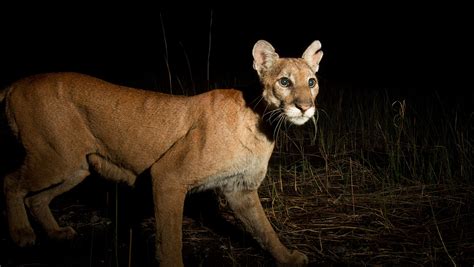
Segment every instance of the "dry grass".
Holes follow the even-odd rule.
[[[303,183],[299,178],[296,184],[291,180],[297,179],[291,169],[283,172],[273,169],[269,174],[269,178],[262,188],[262,197],[266,204],[268,214],[288,245],[292,244],[312,257],[312,261],[366,265],[381,264],[449,265],[455,263],[468,263],[474,261],[474,230],[471,223],[474,218],[470,200],[474,198],[474,188],[440,184],[420,185],[392,188],[385,188],[368,183],[371,172],[355,161],[338,160],[327,168],[313,169],[314,177],[307,177]],[[341,165],[352,170],[352,183],[348,183],[340,171]],[[287,182],[283,182],[271,178],[280,176]],[[315,190],[315,184],[319,184],[321,189]]]

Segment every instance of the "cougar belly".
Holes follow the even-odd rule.
[[[192,189],[192,191],[201,191],[209,189],[220,188],[225,191],[252,190],[258,188],[265,176],[267,169],[268,160],[263,157],[264,159],[253,156],[249,156],[226,168],[219,169],[214,173],[206,177],[202,178],[200,183],[196,184]]]

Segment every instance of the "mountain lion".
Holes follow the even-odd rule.
[[[215,90],[189,97],[165,94],[115,85],[86,75],[74,73],[54,73],[31,76],[18,81],[0,93],[0,101],[4,101],[7,121],[11,130],[25,150],[25,156],[21,167],[5,176],[4,183],[9,230],[12,240],[21,247],[34,244],[36,236],[29,222],[26,208],[45,230],[49,237],[56,239],[72,239],[76,233],[71,227],[58,225],[49,208],[52,199],[77,185],[94,170],[108,179],[133,185],[137,176],[146,171],[151,174],[156,224],[156,257],[162,266],[182,266],[182,221],[184,200],[188,191],[219,188],[235,213],[255,239],[282,265],[304,265],[309,261],[303,253],[289,250],[280,242],[261,205],[257,190],[267,172],[267,166],[274,147],[274,133],[284,120],[299,126],[311,119],[315,112],[315,99],[319,90],[316,74],[323,55],[320,42],[316,40],[306,49],[301,58],[280,58],[270,43],[260,40],[253,47],[253,66],[259,76],[263,89],[258,99],[247,99],[241,90]]]

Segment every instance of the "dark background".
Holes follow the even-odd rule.
[[[418,6],[400,4],[381,6],[311,7],[288,8],[284,6],[258,10],[251,8],[202,9],[190,7],[183,9],[160,9],[150,6],[85,6],[79,5],[47,7],[41,6],[5,7],[1,9],[0,85],[4,86],[21,77],[34,73],[54,71],[80,71],[122,84],[161,90],[169,90],[168,70],[165,59],[167,55],[172,78],[173,93],[181,93],[181,88],[192,88],[199,92],[215,87],[229,87],[246,83],[256,78],[252,65],[251,48],[258,39],[265,39],[271,42],[281,56],[299,56],[313,40],[320,39],[325,53],[319,73],[320,79],[331,87],[389,89],[400,90],[404,93],[417,94],[435,90],[445,93],[467,93],[468,101],[472,100],[471,86],[467,82],[472,69],[472,34],[471,19],[465,7],[438,5]],[[209,81],[206,75],[209,62]],[[208,60],[210,38],[210,56]]]
[[[337,90],[364,90],[365,96],[368,90],[385,90],[396,97],[390,99],[399,100],[411,98],[410,105],[422,105],[433,99],[433,92],[437,93],[441,100],[465,108],[467,116],[472,117],[474,97],[472,87],[473,16],[467,7],[441,4],[418,6],[404,4],[360,6],[346,6],[342,3],[337,7],[302,6],[303,3],[286,2],[264,9],[236,7],[208,9],[185,6],[181,9],[158,9],[152,6],[128,5],[87,5],[78,3],[67,6],[46,6],[42,4],[30,4],[19,7],[0,6],[0,88],[18,79],[31,74],[55,71],[76,71],[96,76],[119,84],[168,92],[189,94],[205,91],[211,88],[253,85],[257,77],[252,67],[251,49],[257,40],[264,39],[272,43],[281,56],[299,57],[313,40],[320,39],[325,54],[318,75],[322,83],[321,94]],[[104,187],[115,188],[110,183],[102,186],[95,180],[81,185],[92,197]],[[121,217],[139,210],[131,203],[129,212],[121,212]],[[25,256],[22,250],[14,259],[21,259]],[[292,9],[287,5],[300,5]],[[209,209],[210,205],[201,205]],[[80,214],[84,218],[92,217]]]

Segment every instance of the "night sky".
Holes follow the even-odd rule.
[[[443,92],[464,92],[471,87],[467,82],[470,73],[472,57],[472,33],[471,20],[464,7],[428,6],[419,7],[407,6],[375,6],[357,9],[352,7],[327,9],[314,7],[296,8],[276,7],[266,11],[247,8],[205,9],[187,8],[183,10],[160,10],[150,6],[135,6],[118,7],[90,6],[55,7],[61,11],[39,6],[31,7],[27,10],[2,8],[0,25],[2,45],[0,49],[0,85],[4,86],[18,78],[35,73],[54,71],[78,71],[126,85],[152,88],[169,86],[166,62],[165,39],[167,46],[169,67],[173,76],[173,87],[196,87],[205,89],[208,84],[224,87],[246,82],[257,77],[252,67],[251,48],[257,40],[264,39],[273,44],[280,56],[299,56],[312,41],[317,39],[321,41],[325,55],[321,64],[319,76],[328,84],[353,88],[400,88],[422,93],[426,90],[439,90]],[[207,77],[209,38],[211,42],[209,66],[209,83]]]

